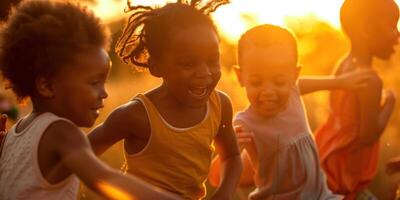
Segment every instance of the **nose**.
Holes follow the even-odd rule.
[[[101,89],[100,93],[100,97],[101,99],[105,99],[109,96],[108,95],[107,91],[104,85]]]
[[[265,84],[262,89],[260,97],[263,98],[268,98],[274,95],[275,94],[274,89],[272,85],[273,84]]]
[[[196,77],[202,78],[211,76],[212,74],[210,69],[207,64],[202,64],[198,66],[198,70],[196,72]]]

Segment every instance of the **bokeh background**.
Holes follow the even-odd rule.
[[[300,64],[304,65],[300,75],[327,75],[331,73],[338,62],[349,51],[349,41],[340,29],[339,12],[343,0],[231,0],[231,4],[222,6],[212,15],[219,29],[221,37],[221,59],[223,74],[217,88],[227,93],[231,98],[235,112],[244,109],[248,104],[244,91],[238,84],[232,68],[236,63],[236,42],[241,34],[248,29],[259,24],[268,23],[284,26],[290,28],[298,38]],[[101,123],[114,108],[128,101],[138,93],[142,93],[160,84],[161,80],[153,77],[146,71],[140,72],[120,61],[111,49],[110,54],[113,64],[112,71],[107,84],[109,96],[105,103],[105,107],[96,123]],[[400,182],[400,175],[389,176],[384,173],[384,165],[391,157],[400,156],[400,119],[399,106],[397,106],[386,130],[381,140],[381,150],[379,162],[379,171],[374,181],[370,186],[370,190],[380,199],[393,199],[397,186]],[[130,13],[123,13],[126,6],[126,0],[79,0],[97,14],[111,30],[113,39],[113,47]],[[329,110],[328,93],[324,91],[303,96],[305,103],[311,128],[314,130],[327,119],[327,114]],[[374,67],[379,73],[383,79],[385,88],[393,90],[400,94],[400,54],[398,50],[389,61],[375,60]],[[124,163],[122,143],[118,143],[101,156],[100,158],[113,167],[120,169]],[[84,186],[81,186],[79,199],[86,200],[102,199]],[[166,4],[166,0],[136,0],[131,4],[161,5]],[[235,195],[236,199],[246,199],[246,195],[252,188],[238,189]],[[22,116],[28,112],[31,107],[27,104],[20,106]],[[207,185],[208,189],[208,198],[212,194],[213,188]]]

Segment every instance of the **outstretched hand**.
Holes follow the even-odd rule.
[[[360,69],[362,70],[357,70],[345,73],[342,74],[337,77],[340,81],[342,88],[350,90],[358,90],[367,87],[368,83],[369,80],[375,78],[373,77],[377,76],[375,72],[371,69]]]

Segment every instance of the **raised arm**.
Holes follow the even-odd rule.
[[[90,188],[104,197],[110,199],[180,199],[176,196],[165,192],[160,189],[150,185],[131,175],[124,175],[120,172],[109,167],[100,161],[91,150],[89,142],[83,133],[73,125],[63,121],[59,122],[56,122],[49,127],[45,134],[47,134],[46,140],[47,139],[52,141],[52,147],[56,153],[61,159],[61,164],[72,173],[76,175]]]
[[[365,69],[363,70],[359,70],[352,72],[345,73],[337,76],[303,76],[299,78],[298,83],[299,88],[302,95],[310,93],[321,90],[325,90],[342,89],[356,90],[362,88],[366,86],[366,82],[372,77],[373,72],[369,69]]]
[[[235,190],[241,174],[242,168],[242,164],[241,160],[238,146],[232,125],[232,106],[230,101],[228,97],[223,93],[219,93],[221,101],[221,122],[217,136],[215,137],[215,141],[220,160],[221,160],[221,180],[219,185],[212,199],[232,199]]]

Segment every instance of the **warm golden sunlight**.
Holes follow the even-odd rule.
[[[255,24],[264,23],[270,23],[284,26],[286,17],[311,16],[327,22],[335,27],[339,27],[339,10],[343,0],[331,0],[327,1],[313,0],[232,0],[230,4],[222,6],[214,15],[216,21],[223,35],[231,42],[235,41],[244,31]],[[112,1],[108,0],[97,0],[97,4],[89,4],[89,7],[95,11],[97,15],[98,15],[107,22],[119,19],[125,16],[122,11],[126,6],[126,0],[116,0]],[[143,5],[162,5],[169,0],[138,0],[136,1],[131,1],[134,5],[138,4]]]
[[[234,113],[246,109],[249,104],[245,89],[241,87],[231,67],[237,64],[237,40],[247,30],[257,25],[268,23],[288,27],[297,37],[299,54],[298,58],[301,65],[301,75],[329,75],[344,56],[348,54],[351,48],[347,36],[341,31],[339,17],[341,5],[345,0],[231,0],[230,4],[220,6],[212,16],[219,30],[222,39],[220,44],[222,76],[217,86],[218,89],[227,93],[231,99]],[[127,102],[138,93],[143,93],[159,85],[162,80],[151,76],[148,71],[142,72],[136,72],[120,61],[112,49],[110,53],[114,63],[107,87],[109,95],[105,102],[103,110],[96,124],[102,123],[115,108]],[[400,129],[398,123],[400,119],[400,108],[398,104],[381,138],[380,150],[377,175],[368,189],[380,199],[394,199],[395,192],[400,182],[400,176],[390,176],[386,174],[385,169],[386,163],[394,157],[400,156]],[[113,42],[117,40],[123,27],[123,22],[132,13],[123,13],[127,6],[127,0],[78,0],[83,2],[108,24],[113,33]],[[321,125],[325,123],[331,110],[329,92],[317,92],[303,97],[311,130],[315,133]],[[393,55],[389,61],[374,60],[374,68],[382,78],[385,89],[393,89],[398,95],[400,90],[400,51]],[[115,168],[120,168],[125,164],[124,151],[124,144],[121,142],[114,146],[101,157],[103,161]],[[131,0],[132,5],[162,6],[167,2],[174,2],[178,0]],[[241,200],[248,199],[247,195],[253,188],[237,189],[234,200]],[[83,200],[94,200],[99,198],[84,186],[80,193]],[[108,185],[101,185],[105,192],[125,198],[124,194]],[[207,200],[213,195],[214,189],[207,183]],[[400,0],[395,1],[400,5]],[[400,46],[395,49],[400,50]]]
[[[97,184],[97,185],[100,191],[101,191],[106,194],[106,196],[110,197],[110,199],[127,200],[135,200],[136,198],[130,196],[124,193],[124,192],[117,188],[105,182],[102,181]]]

